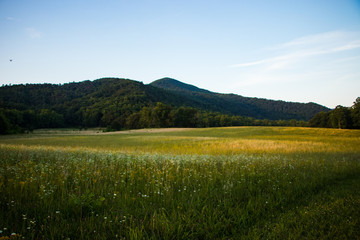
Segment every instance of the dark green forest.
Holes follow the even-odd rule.
[[[360,97],[358,97],[354,103],[352,107],[348,108],[349,107],[338,106],[331,111],[327,112],[321,112],[315,115],[309,122],[309,126],[314,127],[330,128],[349,129],[360,129]]]
[[[166,127],[204,127],[258,125],[294,126],[306,126],[308,121],[319,114],[331,114],[330,109],[314,103],[296,103],[245,97],[233,94],[223,94],[211,92],[170,78],[161,79],[146,85],[140,82],[127,79],[111,78],[105,78],[92,81],[75,82],[64,84],[41,84],[7,85],[0,87],[0,134],[7,134],[30,131],[40,128],[53,128],[68,127],[83,128],[102,127],[108,130]],[[358,126],[352,122],[352,126]]]
[[[158,87],[172,92],[192,101],[194,107],[206,110],[211,108],[211,111],[219,112],[224,114],[250,117],[258,119],[281,120],[291,120],[291,119],[308,121],[310,119],[317,113],[323,111],[329,111],[330,109],[314,103],[298,103],[281,101],[277,101],[265,99],[244,97],[236,94],[224,94],[212,92],[169,78],[165,78],[152,82],[150,85]]]

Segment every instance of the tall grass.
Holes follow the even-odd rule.
[[[65,131],[57,131],[61,134],[36,134],[22,135],[15,137],[4,137],[0,138],[0,143],[8,145],[43,146],[58,148],[73,149],[85,149],[89,151],[106,151],[126,153],[150,153],[154,154],[197,155],[203,154],[218,155],[251,154],[316,153],[358,153],[360,142],[360,131],[351,130],[275,127],[231,127],[227,128],[197,129],[192,129],[180,131],[152,132],[148,133],[143,131],[137,132],[135,131],[109,135],[94,132],[89,135],[70,135],[72,131],[64,134]]]
[[[243,129],[224,129],[193,131],[178,133],[178,140],[172,133],[150,135],[143,133],[138,135],[127,136],[138,140],[139,146],[135,146],[135,141],[127,146],[132,148],[120,148],[93,147],[85,144],[83,150],[80,145],[72,146],[73,142],[58,144],[56,139],[73,139],[78,137],[55,138],[47,145],[38,143],[43,139],[33,139],[33,144],[17,145],[15,141],[24,144],[24,139],[3,140],[0,149],[0,238],[14,234],[29,239],[252,239],[344,238],[355,239],[360,236],[360,191],[359,187],[360,173],[359,149],[353,145],[358,141],[357,132],[337,133],[338,140],[343,139],[338,148],[328,134],[323,137],[325,147],[310,138],[320,137],[307,133],[301,141],[309,139],[310,148],[300,144],[288,134],[278,135],[268,133],[271,129],[264,128],[264,134],[256,138],[252,135],[248,138],[230,135],[242,134]],[[123,138],[118,135],[86,136],[83,141],[91,143],[98,136],[106,141]],[[165,145],[158,139],[174,138],[176,143]],[[141,148],[145,141],[145,150],[140,154],[133,151]],[[191,150],[183,149],[184,155],[177,148],[188,146]],[[147,138],[152,139],[153,143],[147,143]]]

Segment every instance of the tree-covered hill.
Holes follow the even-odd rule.
[[[111,78],[105,78],[92,81],[75,82],[64,84],[43,84],[7,85],[0,87],[0,123],[1,127],[0,132],[17,132],[21,129],[27,129],[55,127],[109,127],[113,129],[151,127],[162,127],[181,126],[185,127],[208,126],[220,126],[254,124],[254,119],[285,120],[295,119],[300,120],[308,120],[318,112],[330,110],[322,106],[312,103],[305,104],[244,97],[238,95],[214,93],[203,89],[168,78],[161,79],[147,85],[140,82],[127,79]]]
[[[330,110],[330,109],[315,103],[298,103],[255,98],[251,98],[233,94],[224,94],[211,92],[207,90],[201,89],[191,85],[183,83],[174,79],[168,78],[164,78],[153,82],[150,85],[154,86],[179,94],[185,98],[190,99],[201,108],[233,115],[239,115],[261,119],[280,120],[278,119],[288,120],[293,119],[306,121],[310,119],[319,112],[325,111],[326,112]]]

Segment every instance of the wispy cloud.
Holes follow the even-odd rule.
[[[351,32],[330,32],[326,33],[303,37],[282,44],[271,48],[269,48],[270,52],[280,51],[284,52],[282,54],[272,57],[265,58],[258,60],[242,63],[231,65],[232,68],[241,68],[259,65],[266,65],[265,68],[269,70],[283,69],[299,61],[308,59],[310,57],[352,50],[360,48],[360,34]]]
[[[30,28],[26,28],[25,30],[28,36],[32,39],[41,39],[43,35],[41,32],[34,28],[28,27]]]
[[[10,21],[20,21],[20,19],[13,17],[9,16],[5,18],[7,19],[5,20]]]
[[[281,44],[277,46],[273,46],[272,49],[281,48],[291,47],[308,45],[312,45],[322,43],[327,43],[332,42],[340,40],[338,39],[348,38],[350,34],[349,32],[338,31],[334,31],[332,32],[328,32],[317,34],[301,37],[285,43]]]
[[[271,61],[271,58],[267,59],[264,59],[252,62],[249,62],[237,64],[232,65],[229,67],[247,67],[261,64]]]

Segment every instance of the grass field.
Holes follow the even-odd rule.
[[[100,131],[44,130],[31,134],[0,137],[0,239],[360,239],[360,131],[352,130],[276,127],[238,127],[233,128],[185,129],[152,129],[105,134]]]

